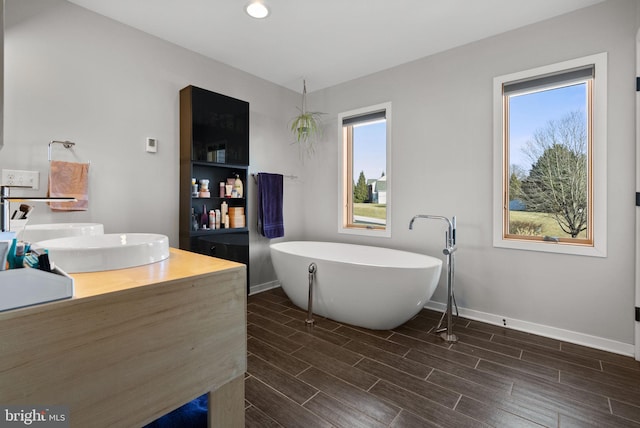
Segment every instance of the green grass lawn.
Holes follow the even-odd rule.
[[[542,225],[539,236],[549,236],[567,238],[571,236],[563,232],[555,219],[548,214],[543,213],[520,211],[510,211],[510,220],[517,221],[521,221],[534,223]],[[382,219],[386,219],[386,205],[366,203],[354,203],[354,215]],[[580,234],[577,238],[586,238],[586,231]]]
[[[386,204],[357,203],[354,203],[354,215],[358,216],[362,216],[375,218],[382,219],[386,219]]]
[[[546,213],[542,213],[521,211],[510,211],[510,221],[521,221],[541,224],[541,230],[538,236],[549,236],[565,238],[571,238],[571,236],[562,231],[556,220],[550,215]],[[586,238],[586,231],[581,232],[577,238]]]

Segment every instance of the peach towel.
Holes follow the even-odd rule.
[[[77,199],[77,202],[50,202],[49,204],[52,211],[88,211],[88,179],[89,163],[78,163],[59,161],[50,161],[49,182],[48,197],[72,197]]]

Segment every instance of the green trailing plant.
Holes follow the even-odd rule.
[[[299,107],[300,114],[293,119],[291,124],[290,129],[300,147],[304,147],[309,154],[314,153],[314,143],[320,138],[322,131],[320,123],[321,117],[324,114],[320,112],[311,112],[306,110],[306,81],[303,80],[302,106],[301,110]]]

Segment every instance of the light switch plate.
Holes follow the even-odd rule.
[[[157,139],[153,138],[147,138],[146,141],[146,152],[152,153],[156,153],[157,151],[157,143],[158,145]]]

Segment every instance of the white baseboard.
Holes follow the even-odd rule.
[[[249,294],[250,296],[259,293],[272,289],[277,288],[281,286],[281,284],[279,280],[276,280],[260,284],[253,286],[250,287]]]
[[[633,357],[635,353],[634,345],[577,332],[506,317],[474,310],[459,307],[459,314],[466,318],[529,333],[535,334],[547,337],[593,348]],[[430,301],[425,306],[425,308],[440,312],[446,311],[446,304]]]

